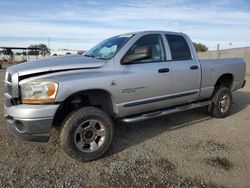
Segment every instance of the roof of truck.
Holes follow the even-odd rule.
[[[181,32],[176,32],[170,31],[156,30],[147,30],[143,31],[139,31],[127,33],[124,34],[136,34],[143,33],[141,34],[150,33],[165,33],[180,34],[184,34]]]

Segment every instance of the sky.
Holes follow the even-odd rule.
[[[194,0],[121,0],[123,1],[111,0],[107,1],[101,0],[73,0],[69,1],[59,0],[0,0],[0,46],[16,46],[25,47],[33,44],[44,43],[48,45],[48,37],[50,40],[50,45],[51,49],[56,49],[63,48],[79,50],[86,50],[108,37],[124,33],[146,30],[156,30],[173,31],[187,33],[194,42],[200,42],[208,46],[210,50],[216,49],[218,42],[221,48],[233,48],[237,47],[250,46],[250,0],[208,0],[199,2]]]

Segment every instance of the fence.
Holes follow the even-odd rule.
[[[2,61],[6,60],[8,62],[20,62],[29,60],[33,60],[40,59],[48,57],[49,56],[33,55],[28,55],[30,56],[22,55],[13,55],[12,57],[8,55],[0,55],[0,60],[4,60]]]

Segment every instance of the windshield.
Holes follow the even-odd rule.
[[[90,57],[101,59],[105,59],[106,60],[112,58],[119,50],[133,35],[131,34],[124,34],[126,35],[121,35],[110,38],[103,41],[88,51],[84,54],[85,56]]]

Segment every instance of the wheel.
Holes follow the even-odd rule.
[[[71,157],[78,160],[83,161],[89,161],[94,160],[102,156],[107,151],[111,144],[113,136],[113,124],[111,119],[106,113],[99,109],[94,107],[84,107],[73,112],[67,117],[63,124],[60,135],[60,143],[64,151]]]
[[[226,87],[222,87],[218,89],[217,90],[214,95],[212,99],[212,103],[209,107],[209,111],[211,115],[212,116],[218,118],[223,118],[229,115],[232,105],[232,94],[230,89]]]

